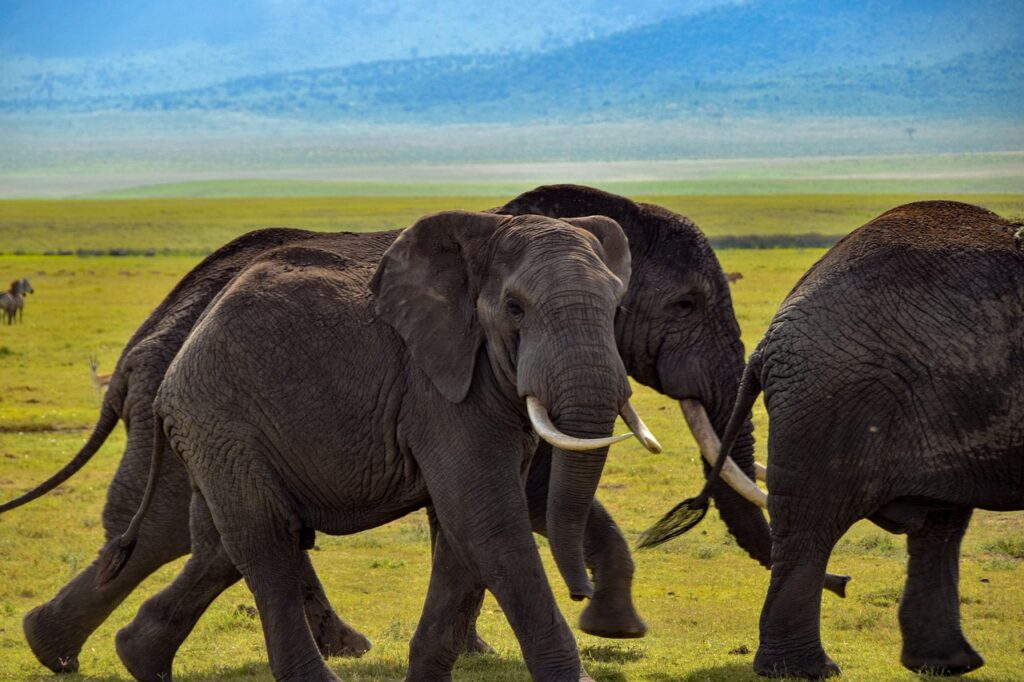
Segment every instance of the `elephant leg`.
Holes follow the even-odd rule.
[[[134,552],[122,572],[111,582],[101,588],[95,587],[97,568],[95,561],[78,574],[50,600],[31,610],[24,616],[23,627],[27,642],[39,661],[54,672],[76,672],[79,666],[78,655],[89,636],[142,581],[161,566],[188,553],[190,546],[188,516],[190,488],[186,471],[175,458],[165,458],[160,475],[161,479]],[[152,416],[139,409],[133,417],[125,453],[109,489],[103,517],[107,540],[120,535],[127,527],[140,501],[147,477],[152,446]]]
[[[410,645],[410,664],[405,680],[409,682],[450,682],[452,669],[459,655],[464,651],[479,609],[480,598],[485,588],[475,571],[469,570],[442,532],[435,537],[431,576],[423,613]],[[536,621],[536,614],[530,613],[537,605],[537,600],[513,606],[505,599],[505,590],[496,588],[496,595],[516,633],[528,662],[536,648],[551,643],[548,637],[555,636],[552,631],[559,629],[559,624],[548,619]],[[581,667],[572,672],[549,670],[537,670],[535,665],[530,667],[533,679],[593,682]],[[562,618],[558,617],[565,634],[571,635]],[[547,630],[538,630],[538,623],[546,624]],[[512,576],[505,576],[506,584],[514,581]]]
[[[485,508],[467,508],[464,495],[455,490],[431,490],[433,502],[443,526],[438,534],[428,595],[423,614],[410,648],[410,666],[406,680],[449,680],[457,655],[464,649],[470,623],[477,607],[481,585],[486,586],[495,596],[518,639],[525,661],[534,679],[556,682],[576,682],[590,679],[582,670],[575,638],[558,609],[529,527],[526,505],[516,472],[490,471],[492,479],[477,471],[479,489],[494,492],[481,494],[480,499],[488,499]]]
[[[367,637],[353,628],[339,617],[329,602],[307,553],[303,552],[302,557],[303,562],[302,571],[304,611],[318,648],[324,658],[335,656],[350,657],[360,657],[371,649],[372,644]]]
[[[903,642],[901,663],[912,671],[949,675],[959,675],[981,667],[985,662],[964,637],[960,627],[958,572],[960,545],[973,511],[969,509],[929,512],[924,527],[908,535],[908,575],[899,610],[899,619]]]
[[[612,638],[637,638],[646,635],[647,626],[636,610],[632,597],[631,590],[635,568],[626,539],[614,520],[597,499],[591,503],[584,536],[584,551],[586,564],[593,574],[594,594],[580,615],[579,628],[590,635]],[[541,445],[532,462],[526,487],[531,523],[535,532],[547,536],[546,521],[551,451],[549,446]]]
[[[823,649],[820,637],[820,615],[821,599],[828,559],[835,544],[852,522],[830,525],[830,520],[838,518],[835,511],[820,504],[813,506],[806,500],[797,499],[774,491],[769,500],[773,539],[771,581],[760,619],[760,645],[754,659],[754,669],[757,674],[772,677],[794,677],[817,679],[838,675],[840,670]],[[819,524],[812,528],[805,527],[808,523]],[[822,494],[822,499],[827,500],[831,497]]]
[[[484,640],[480,636],[477,631],[477,621],[485,595],[485,589],[482,584],[476,589],[477,597],[472,604],[468,599],[463,606],[470,610],[468,630],[465,639],[465,652],[473,654],[486,654],[495,653],[494,649]],[[439,533],[439,525],[433,507],[427,506],[427,513],[431,537],[431,544],[432,552],[435,550]],[[460,613],[457,617],[462,618],[465,614]]]
[[[465,651],[471,632],[475,632],[475,620],[484,591],[484,586],[464,565],[436,526],[436,521],[430,513],[431,519],[433,553],[431,575],[423,612],[410,646],[409,668],[406,677],[409,682],[450,681],[452,669],[459,655]]]
[[[49,601],[29,611],[23,619],[24,634],[33,653],[42,664],[54,672],[77,672],[79,665],[78,656],[85,642],[95,629],[101,625],[115,608],[148,576],[163,565],[187,553],[188,547],[181,551],[176,547],[154,547],[140,542],[127,565],[115,580],[101,588],[96,587],[97,566],[95,562],[78,574]]]
[[[244,578],[254,596],[259,613],[272,673],[278,682],[338,682],[338,678],[324,662],[307,621],[304,609],[304,562],[309,561],[300,545],[303,525],[293,508],[290,496],[272,469],[266,462],[258,445],[246,444],[244,453],[236,444],[230,457],[218,451],[197,461],[203,476],[197,482],[211,511],[225,551]]]
[[[116,635],[116,650],[123,664],[136,679],[145,682],[170,682],[174,655],[212,601],[242,577],[224,550],[206,504],[199,494],[193,494],[191,508],[192,554],[182,571],[171,584],[143,603],[133,621]]]

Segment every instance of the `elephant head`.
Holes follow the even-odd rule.
[[[424,218],[404,232],[385,254],[371,284],[378,315],[398,331],[414,361],[445,400],[460,403],[475,390],[485,394],[488,386],[497,386],[497,393],[519,404],[540,436],[556,447],[549,498],[549,531],[553,555],[574,599],[593,594],[583,559],[583,529],[610,444],[619,439],[608,437],[620,412],[651,448],[658,446],[629,405],[630,387],[615,342],[615,312],[631,280],[629,247],[620,226],[606,217],[582,217],[563,221],[537,216],[510,217],[453,210]]]
[[[627,236],[632,257],[632,275],[629,288],[618,310],[615,324],[617,345],[627,371],[635,380],[679,401],[705,456],[718,451],[716,435],[721,436],[729,417],[744,366],[744,351],[726,277],[707,239],[691,221],[662,207],[640,203],[592,188],[570,185],[543,186],[521,195],[494,212],[507,215],[537,214],[563,218],[599,213],[617,221]],[[767,524],[761,510],[720,480],[713,485],[712,494],[723,519],[741,547],[766,567],[770,565],[771,543]],[[730,455],[749,479],[755,478],[753,427],[748,419]],[[711,469],[705,461],[705,474]]]

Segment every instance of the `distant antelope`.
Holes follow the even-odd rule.
[[[733,272],[729,273],[726,273],[725,276],[728,282],[731,284],[743,278],[743,274],[740,272]]]
[[[94,355],[91,355],[89,360],[92,378],[97,394],[97,400],[100,397],[102,390],[108,386],[110,382],[113,373],[97,373],[98,361]]]

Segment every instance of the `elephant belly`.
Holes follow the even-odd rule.
[[[375,444],[364,441],[366,448],[346,449],[319,449],[323,456],[308,456],[309,452],[318,453],[318,448],[311,444],[297,453],[292,447],[272,454],[272,463],[283,484],[297,504],[300,517],[309,526],[330,534],[351,534],[387,523],[426,505],[430,498],[414,459],[395,444]],[[298,468],[295,462],[302,462],[303,466]]]
[[[388,504],[381,505],[371,509],[361,508],[326,510],[314,510],[309,521],[309,526],[319,531],[332,535],[349,535],[381,526],[426,506],[428,501],[410,499],[406,501],[391,500]]]

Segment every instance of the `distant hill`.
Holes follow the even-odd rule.
[[[530,0],[443,0],[308,0],[228,2],[221,0],[90,0],[81,3],[64,0],[3,0],[0,10],[0,89],[7,99],[42,96],[58,101],[73,98],[154,93],[207,86],[235,78],[268,73],[328,67],[334,68],[375,61],[459,54],[491,54],[547,50],[739,0]]]
[[[199,88],[132,95],[61,96],[32,89],[0,94],[0,113],[133,111],[146,112],[234,112],[304,120],[403,123],[577,122],[749,115],[1018,118],[1024,109],[1024,6],[1016,0],[995,0],[967,3],[944,0],[869,1],[849,10],[810,0],[778,0],[720,6],[700,14],[679,17],[544,51],[477,54],[380,61],[349,66],[253,75]]]

